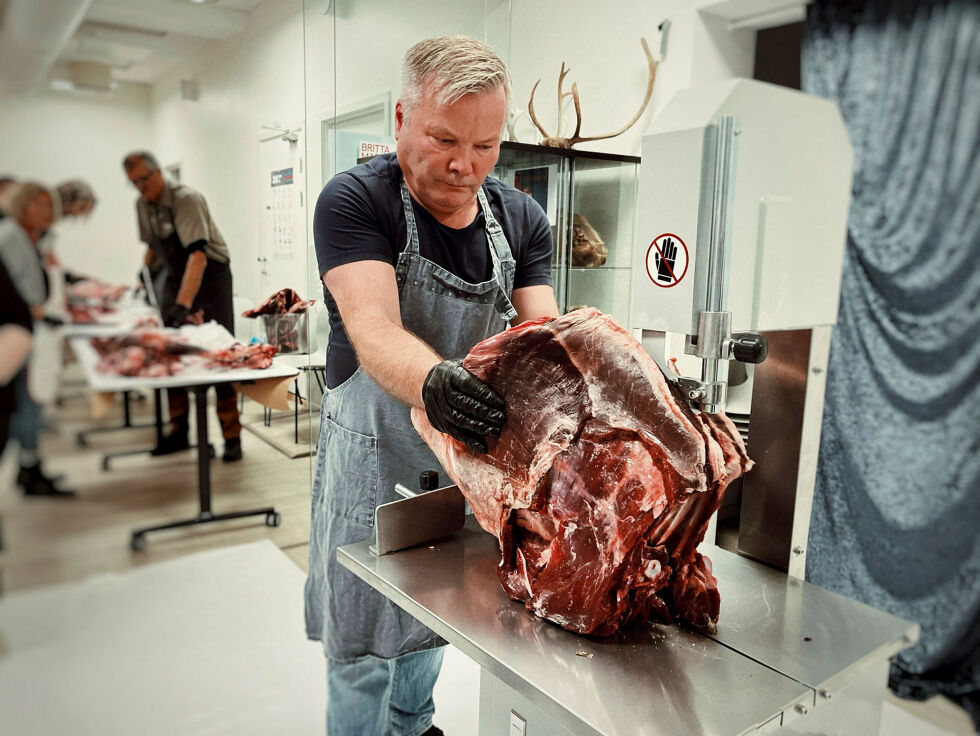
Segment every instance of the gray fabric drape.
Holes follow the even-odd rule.
[[[939,2],[820,0],[809,8],[802,58],[803,89],[839,102],[855,151],[855,171],[839,316],[832,343],[816,492],[810,530],[807,576],[810,581],[922,624],[921,643],[901,654],[892,670],[892,688],[905,697],[926,697],[940,691],[961,702],[980,725],[980,377],[980,9],[980,4],[967,0]]]

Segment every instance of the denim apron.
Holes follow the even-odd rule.
[[[440,468],[438,461],[412,426],[409,407],[384,392],[360,367],[346,382],[325,391],[313,484],[309,575],[305,593],[307,637],[322,641],[327,657],[337,661],[349,661],[368,654],[386,659],[446,644],[444,640],[340,565],[335,556],[337,547],[373,538],[375,507],[400,498],[393,489],[396,481],[416,488],[420,471]],[[445,359],[462,359],[474,344],[505,329],[516,313],[510,299],[514,283],[515,261],[503,231],[491,211],[483,188],[477,194],[486,223],[486,234],[493,268],[492,279],[478,284],[469,283],[419,255],[419,239],[410,194],[402,180],[401,195],[408,236],[407,245],[395,264],[401,317],[404,328],[419,337]]]

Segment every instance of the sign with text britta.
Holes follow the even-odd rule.
[[[391,152],[392,148],[391,144],[386,142],[382,142],[360,141],[358,149],[358,160],[369,158],[382,154]]]

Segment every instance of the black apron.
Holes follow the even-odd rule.
[[[203,310],[204,321],[215,320],[234,335],[234,320],[232,274],[228,263],[221,263],[208,258],[207,263],[197,295],[191,307],[191,313]],[[164,284],[163,297],[160,305],[162,309],[176,302],[189,256],[188,252],[178,237],[173,209],[170,207],[171,232],[163,238],[153,231],[155,242],[151,246],[156,254],[163,259],[168,268],[167,278]]]

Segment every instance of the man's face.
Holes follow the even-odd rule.
[[[126,172],[129,179],[138,190],[145,201],[152,203],[157,202],[162,195],[164,188],[164,182],[161,170],[152,171],[145,161],[139,160],[136,165],[131,168]]]
[[[21,223],[29,230],[37,233],[41,233],[49,229],[53,223],[54,219],[53,201],[51,196],[46,192],[42,192],[34,197],[24,208]]]
[[[501,135],[506,117],[506,95],[502,88],[481,94],[470,94],[449,105],[439,104],[431,85],[425,86],[407,121],[401,101],[397,102],[395,119],[398,160],[410,189],[416,200],[439,219],[444,219],[470,210],[480,187],[498,159]]]

